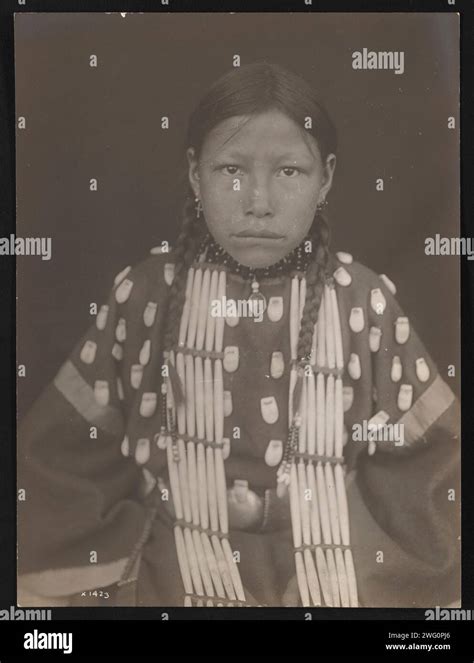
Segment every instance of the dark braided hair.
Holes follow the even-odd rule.
[[[182,225],[173,254],[175,265],[174,279],[171,287],[167,321],[164,339],[164,350],[168,352],[176,342],[178,329],[185,298],[185,291],[188,269],[196,257],[199,245],[205,233],[204,222],[196,217],[194,206],[194,198],[188,193],[183,205],[182,214]]]
[[[233,69],[214,82],[191,115],[184,148],[193,147],[198,158],[207,135],[213,128],[226,119],[235,116],[249,116],[275,109],[284,113],[300,127],[304,140],[308,139],[308,132],[316,139],[323,162],[330,153],[335,153],[337,146],[336,130],[326,111],[317,98],[313,89],[302,77],[279,65],[263,62],[257,62]],[[176,342],[180,319],[184,303],[187,272],[195,258],[201,241],[207,230],[204,217],[197,218],[194,209],[194,195],[187,177],[187,166],[183,170],[183,182],[188,183],[182,210],[182,226],[173,254],[175,265],[175,275],[171,290],[170,302],[164,340],[164,351],[169,351]],[[307,291],[298,344],[298,358],[303,362],[309,361],[314,327],[317,320],[328,266],[329,247],[329,232],[327,222],[321,213],[316,212],[311,231],[313,258],[306,272]],[[307,118],[311,118],[311,128],[305,128]]]
[[[298,359],[302,362],[308,362],[310,358],[314,327],[317,321],[327,272],[329,251],[329,230],[327,222],[322,214],[317,213],[313,222],[311,234],[311,240],[315,253],[314,260],[310,261],[306,273],[306,282],[307,286],[305,304],[302,317],[297,350]]]

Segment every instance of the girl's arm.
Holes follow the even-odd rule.
[[[18,545],[19,595],[25,606],[38,595],[51,605],[75,593],[107,586],[117,582],[121,577],[134,545],[139,538],[146,520],[146,513],[136,494],[143,474],[137,464],[120,453],[135,389],[130,384],[130,364],[138,362],[140,343],[135,330],[145,328],[142,316],[152,290],[156,296],[155,270],[157,257],[147,261],[117,282],[95,321],[58,372],[53,382],[47,386],[20,426],[18,434],[18,491],[24,491],[24,499],[18,502]],[[128,282],[132,287],[127,295]]]
[[[348,499],[352,508],[351,533],[354,549],[354,560],[358,574],[362,604],[370,606],[419,606],[446,605],[460,598],[460,484],[459,403],[439,372],[408,318],[401,309],[386,281],[364,269],[359,275],[367,293],[364,308],[366,327],[363,333],[351,333],[350,350],[363,356],[360,384],[355,386],[354,413],[364,410],[362,402],[372,397],[369,422],[388,424],[382,431],[389,438],[374,441],[356,439],[354,424],[364,424],[361,420],[353,419],[349,439],[352,472],[348,475]],[[367,351],[367,335],[379,336],[380,342]]]

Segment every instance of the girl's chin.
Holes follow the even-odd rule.
[[[236,245],[238,243],[232,243],[232,245],[224,246],[224,249],[236,260],[241,264],[247,267],[255,269],[259,269],[268,267],[276,263],[286,256],[292,250],[293,246],[286,246],[286,243],[277,240],[269,241],[261,241],[261,239],[255,239],[255,241],[242,243],[242,246]]]

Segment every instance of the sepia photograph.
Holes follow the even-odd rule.
[[[460,381],[460,261],[473,259],[474,249],[460,231],[459,76],[459,15],[454,13],[32,13],[15,14],[16,234],[0,239],[0,253],[17,256],[17,587],[19,607],[60,607],[449,608],[461,606]]]

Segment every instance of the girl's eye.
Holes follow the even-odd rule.
[[[300,172],[298,168],[294,167],[284,167],[280,169],[282,170],[281,171],[285,172],[285,177],[287,177],[291,178],[298,174]],[[287,172],[290,171],[289,173]]]
[[[236,175],[239,169],[238,166],[230,165],[224,165],[226,166],[222,166],[221,170],[222,170],[228,174],[231,175]]]

